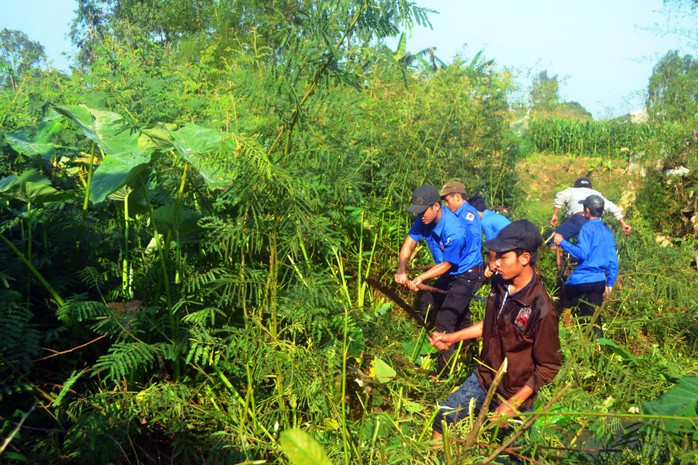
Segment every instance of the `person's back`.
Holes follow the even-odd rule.
[[[495,238],[501,229],[502,229],[512,222],[509,219],[503,215],[488,209],[487,209],[482,212],[481,221],[483,233],[485,234],[485,239],[490,240]]]
[[[476,210],[465,201],[454,213],[458,217],[466,232],[466,255],[472,258],[472,267],[483,264],[481,256],[482,242],[482,231],[481,222]]]
[[[584,211],[584,216],[588,220],[579,231],[577,244],[572,244],[559,233],[553,234],[553,241],[563,250],[569,253],[579,261],[577,266],[571,275],[564,283],[563,303],[566,308],[573,308],[573,313],[585,319],[593,319],[597,307],[601,306],[604,295],[610,294],[618,275],[618,260],[614,236],[610,230],[602,223],[600,218],[604,210],[604,201],[602,197],[597,195],[592,195],[581,201]],[[597,315],[593,328],[599,338],[603,335],[601,316]]]
[[[584,199],[591,195],[598,195],[603,197],[599,192],[589,187],[569,187],[559,192],[555,196],[553,203],[554,207],[565,207],[566,211],[565,216],[568,217],[583,212],[583,208],[579,203],[579,201]]]
[[[511,221],[503,215],[500,214],[487,208],[486,204],[482,196],[477,195],[469,198],[467,201],[476,211],[480,219],[481,228],[485,236],[485,240],[490,240],[495,238],[501,229],[502,229],[511,223]]]
[[[617,271],[617,266],[612,261],[611,257],[615,256],[616,247],[613,233],[602,222],[600,218],[594,218],[587,222],[580,231],[578,243],[572,254],[578,261],[577,266],[568,279],[567,283],[574,284],[602,281],[606,281],[609,272],[614,274],[613,282]]]

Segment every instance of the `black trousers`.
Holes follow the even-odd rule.
[[[593,316],[596,308],[601,306],[605,289],[605,281],[598,281],[600,282],[586,283],[573,285],[565,284],[566,307],[572,307],[574,315],[582,318],[589,319]],[[593,329],[598,337],[603,337],[602,324],[602,319],[600,314],[597,318]]]
[[[484,277],[482,272],[468,272],[458,275],[441,275],[432,286],[447,291],[446,294],[427,292],[422,296],[420,307],[423,317],[429,326],[440,332],[451,333],[472,325],[472,320],[470,312],[470,303],[474,295],[482,285]],[[439,352],[437,368],[440,373],[447,366],[455,350],[455,345],[450,348]]]

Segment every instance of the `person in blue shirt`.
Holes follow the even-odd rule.
[[[591,195],[578,202],[584,206],[584,215],[588,220],[580,229],[576,245],[569,242],[559,233],[554,233],[553,242],[578,260],[578,265],[565,283],[565,307],[577,308],[575,314],[585,318],[594,316],[595,308],[601,305],[604,297],[610,294],[618,275],[618,260],[615,240],[613,234],[600,220],[604,210],[604,199],[598,195]],[[599,314],[594,325],[594,330],[598,338],[603,336],[601,318]]]
[[[414,191],[411,204],[406,211],[417,215],[399,253],[398,265],[394,278],[397,283],[408,286],[411,290],[419,290],[422,283],[433,278],[437,279],[433,286],[446,292],[444,293],[428,292],[423,295],[421,306],[423,316],[427,317],[427,323],[433,326],[440,332],[451,333],[472,325],[469,309],[469,304],[473,294],[482,283],[482,260],[478,253],[478,258],[470,256],[466,237],[467,233],[464,225],[455,214],[441,205],[441,196],[435,187],[423,184]],[[423,239],[426,241],[436,264],[410,280],[407,275],[407,266],[417,243]],[[439,373],[444,374],[454,350],[452,346],[451,348],[440,351],[437,366]],[[478,287],[473,289],[475,282]]]
[[[465,187],[463,183],[453,181],[445,184],[442,188],[440,194],[443,204],[452,212],[456,215],[466,229],[466,252],[469,268],[473,268],[483,264],[481,253],[482,247],[482,229],[480,220],[477,210],[466,201]]]
[[[467,201],[477,212],[480,219],[482,230],[485,236],[485,240],[491,240],[497,237],[497,235],[501,229],[510,224],[511,222],[507,217],[491,210],[487,209],[486,204],[482,196],[472,196]]]
[[[509,219],[502,215],[486,208],[485,200],[480,196],[473,196],[467,200],[467,203],[471,205],[477,212],[480,219],[481,227],[486,240],[491,240],[497,237],[499,231],[511,223]],[[488,251],[489,255],[488,266],[491,272],[494,272],[495,253],[492,251]]]

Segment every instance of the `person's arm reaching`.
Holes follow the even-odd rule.
[[[417,242],[408,235],[405,240],[400,250],[399,257],[398,266],[396,272],[394,276],[395,282],[402,285],[406,285],[408,281],[407,272],[407,264],[417,243]]]
[[[586,260],[590,249],[591,240],[587,231],[583,229],[579,232],[577,244],[573,244],[563,238],[559,233],[554,233],[553,240],[555,244],[560,246],[565,251],[569,253],[578,260]]]
[[[621,218],[619,221],[622,229],[625,234],[628,235],[629,235],[632,230],[632,227],[628,224],[626,223],[624,218]]]
[[[559,220],[558,216],[560,208],[556,207],[555,207],[553,212],[552,217],[550,221],[550,225],[554,227],[557,227]]]
[[[451,269],[452,265],[451,263],[444,261],[440,263],[428,269],[428,270],[411,280],[406,283],[411,290],[415,291],[419,290],[419,285],[425,281],[442,275],[446,273]]]
[[[501,416],[513,415],[517,413],[518,407],[524,403],[534,392],[530,386],[525,385],[512,396],[506,402],[502,402],[495,410],[495,419]]]
[[[553,203],[554,211],[550,222],[551,226],[556,227],[559,221],[558,217],[560,209],[567,204],[571,196],[571,192],[569,188],[561,191],[556,194]]]
[[[614,216],[619,222],[623,231],[628,236],[632,230],[632,227],[626,223],[622,210],[614,203],[610,201],[604,197],[604,212],[608,213]]]
[[[432,346],[433,346],[439,350],[446,350],[452,345],[461,341],[481,337],[483,333],[483,321],[479,321],[471,326],[452,333],[443,333],[435,331],[429,335],[429,340]]]

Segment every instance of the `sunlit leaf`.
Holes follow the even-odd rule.
[[[47,178],[32,170],[27,170],[19,176],[12,175],[0,180],[0,192],[7,196],[28,204],[36,204],[40,205],[52,202],[64,201],[73,197],[73,192],[61,192],[54,188],[50,185],[51,181]]]
[[[392,367],[382,360],[378,358],[375,358],[372,363],[371,373],[371,377],[375,377],[379,382],[384,383],[388,382],[393,379],[396,375],[396,371]]]
[[[16,151],[24,155],[50,157],[55,153],[56,149],[62,147],[50,141],[50,138],[55,134],[60,132],[63,128],[62,122],[58,120],[53,120],[41,124],[37,133],[33,135],[21,133],[6,134],[5,137],[9,145]]]
[[[214,130],[194,125],[188,125],[170,134],[174,139],[174,145],[180,155],[198,171],[210,189],[221,189],[229,187],[234,176],[230,170],[231,164],[221,160],[221,156],[216,155],[230,151],[224,155],[233,158],[232,150],[226,148],[221,134]]]
[[[94,142],[103,150],[106,155],[116,154],[122,152],[128,147],[132,147],[137,146],[138,134],[130,128],[122,116],[112,112],[105,111],[89,108],[84,105],[71,105],[69,106],[54,106],[55,110],[71,120],[78,125],[85,135]]]
[[[90,200],[96,203],[104,201],[109,195],[122,187],[127,183],[129,179],[133,179],[136,185],[146,181],[149,168],[147,162],[150,157],[136,153],[129,154],[119,154],[119,156],[107,157],[95,172],[92,182],[90,192]],[[138,161],[142,163],[134,163]]]
[[[304,431],[296,429],[281,431],[279,439],[282,451],[286,454],[291,462],[296,465],[331,465],[331,462],[320,445],[314,438]]]
[[[90,188],[90,201],[97,203],[104,201],[108,195],[122,187],[130,180],[135,180],[136,184],[145,182],[144,175],[148,167],[154,147],[154,143],[150,137],[140,137],[139,132],[131,129],[123,118],[118,114],[89,108],[83,105],[55,106],[55,110],[77,124],[88,138],[95,142],[105,154],[105,158],[94,174]]]

